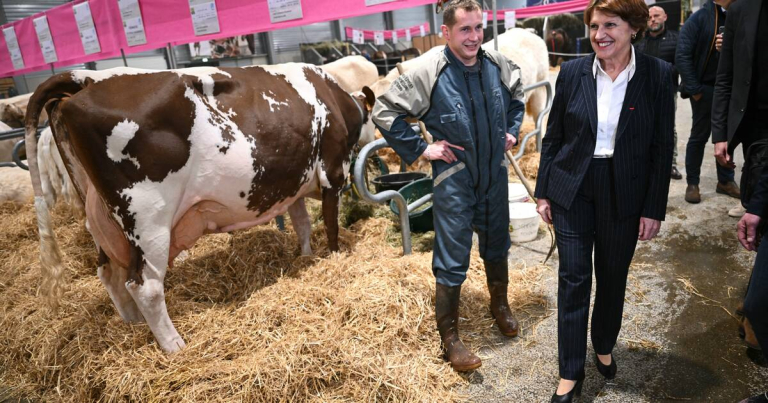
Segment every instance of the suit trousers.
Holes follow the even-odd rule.
[[[566,209],[555,203],[551,204],[553,222],[556,233],[559,259],[558,308],[558,341],[560,378],[574,380],[583,379],[587,347],[587,332],[593,269],[593,250],[594,254],[594,273],[596,281],[596,290],[591,326],[591,338],[595,353],[610,354],[615,346],[621,326],[626,285],[628,271],[637,243],[639,227],[639,215],[618,219],[616,215],[612,168],[611,159],[592,159],[588,171],[570,208]]]
[[[704,159],[705,147],[711,136],[712,107],[714,87],[704,84],[701,98],[697,101],[692,98],[690,100],[692,111],[692,124],[690,136],[686,148],[685,162],[686,172],[686,180],[688,185],[699,185],[700,179],[701,167]],[[733,169],[720,166],[715,160],[718,182],[724,183],[734,181],[735,174]]]

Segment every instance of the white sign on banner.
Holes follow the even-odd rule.
[[[58,60],[55,48],[46,15],[34,19],[33,22],[44,59],[46,63],[52,63]]]
[[[301,3],[301,0],[268,0],[268,3],[271,23],[275,23],[303,18]]]
[[[391,36],[392,43],[394,44],[398,43],[398,35],[397,31],[392,31]]]
[[[118,0],[118,6],[120,10],[127,42],[129,46],[134,46],[146,44],[147,41],[145,32],[138,0]]]
[[[374,44],[377,45],[384,45],[385,41],[384,36],[384,32],[379,31],[375,31],[377,32],[374,32]]]
[[[365,0],[365,4],[367,7],[385,3],[396,1],[397,0]]]
[[[364,32],[360,30],[357,30],[353,29],[352,32],[352,39],[353,43],[358,44],[363,44],[364,42]]]
[[[98,36],[95,27],[90,9],[89,2],[84,2],[73,6],[73,11],[80,35],[85,54],[91,54],[101,52]]]
[[[220,32],[218,17],[215,1],[211,0],[189,0],[190,12],[192,19],[194,30],[196,36],[206,35]]]
[[[406,41],[410,41],[412,40],[410,28],[406,28],[405,33],[405,35]]]
[[[516,18],[515,11],[506,11],[505,14],[505,29],[511,29],[515,27],[516,23]]]
[[[11,27],[4,28],[3,31],[4,36],[11,58],[14,69],[18,70],[25,68],[22,56],[16,35],[14,27],[10,26]]]
[[[425,35],[426,37],[426,33],[424,25],[420,25],[422,26],[419,26],[420,36],[424,37]]]
[[[487,12],[483,12],[483,17],[482,15],[483,23],[483,29],[485,29],[487,28],[488,18],[488,14]]]

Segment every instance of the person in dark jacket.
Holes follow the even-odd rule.
[[[433,176],[433,212],[435,231],[433,254],[433,270],[436,280],[435,315],[446,357],[455,371],[471,371],[481,366],[481,360],[464,346],[458,333],[460,292],[469,265],[473,231],[478,233],[480,255],[484,262],[490,296],[490,309],[502,334],[509,337],[517,336],[518,327],[508,303],[508,251],[510,246],[507,171],[504,154],[516,143],[525,108],[520,68],[500,53],[481,48],[483,36],[482,9],[475,0],[455,0],[445,6],[443,32],[447,45],[442,52],[436,52],[419,67],[408,71],[393,82],[390,90],[378,98],[373,111],[373,121],[389,144],[408,165],[421,157],[431,160]],[[419,117],[436,141],[428,145],[404,119],[408,116]]]
[[[648,8],[643,0],[592,0],[584,14],[595,54],[563,64],[557,77],[556,90],[542,147],[536,190],[537,210],[545,222],[554,225],[559,256],[557,307],[558,313],[558,346],[560,383],[550,402],[569,402],[579,393],[585,378],[592,277],[594,271],[596,286],[590,333],[597,370],[607,379],[614,379],[618,367],[612,353],[620,333],[628,272],[638,241],[648,241],[656,236],[665,217],[669,190],[673,143],[674,111],[674,91],[672,66],[666,62],[635,51],[632,43],[647,28]]]
[[[667,62],[674,66],[675,53],[678,39],[678,32],[667,30],[666,25],[667,15],[664,9],[658,6],[653,6],[649,8],[650,17],[646,34],[642,40],[637,43],[636,50],[642,53],[658,58]],[[673,156],[671,172],[671,178],[678,180],[683,178],[677,167],[677,159],[678,155],[677,148],[677,133],[675,127],[674,134],[674,141]],[[679,75],[676,69],[674,69],[674,79],[676,97],[675,104],[675,112],[677,104],[677,87],[679,83]]]
[[[685,22],[679,36],[675,59],[675,65],[681,76],[680,94],[684,98],[690,98],[693,118],[691,132],[686,148],[685,160],[687,187],[685,194],[685,200],[690,203],[698,203],[702,200],[699,188],[701,167],[703,160],[705,147],[711,133],[711,116],[713,95],[719,57],[719,53],[715,48],[716,37],[719,27],[724,26],[726,18],[726,10],[734,0],[716,0],[712,2],[707,2]],[[734,169],[716,164],[718,182],[716,192],[736,198],[740,198],[740,191],[734,180]]]
[[[750,146],[757,141],[768,138],[768,72],[765,68],[768,64],[768,4],[760,0],[740,0],[731,7],[722,38],[721,55],[714,94],[712,118],[712,136],[715,143],[715,156],[721,165],[733,166],[731,155],[737,145],[741,144],[745,157]],[[747,250],[759,250],[756,259],[743,308],[746,319],[742,323],[745,329],[745,340],[751,348],[761,349],[768,360],[768,242],[759,242],[763,235],[757,230],[761,223],[768,218],[768,169],[754,190],[744,215],[738,225],[738,239]],[[768,392],[745,400],[749,402],[768,402]],[[756,340],[749,341],[751,334]]]

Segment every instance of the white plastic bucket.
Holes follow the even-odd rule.
[[[509,203],[524,203],[530,201],[529,195],[526,189],[523,184],[517,183],[508,183],[508,199]]]
[[[510,237],[513,242],[527,242],[535,239],[538,232],[540,217],[536,210],[536,205],[532,203],[509,203],[510,223]]]

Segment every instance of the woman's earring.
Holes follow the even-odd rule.
[[[635,33],[634,32],[631,36],[632,40],[636,39],[637,34]]]

